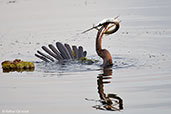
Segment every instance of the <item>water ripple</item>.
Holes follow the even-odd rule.
[[[51,73],[57,73],[74,72],[79,72],[92,71],[96,71],[101,69],[100,65],[102,64],[102,61],[100,61],[96,63],[91,64],[91,65],[78,62],[79,61],[66,61],[62,63],[54,62],[47,63],[45,62],[35,62],[36,67],[36,71],[40,72]],[[113,58],[114,62],[113,69],[127,68],[135,66],[136,63],[134,59],[127,58],[121,57],[117,57]]]

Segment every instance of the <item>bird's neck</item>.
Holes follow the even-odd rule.
[[[112,66],[113,65],[112,60],[112,59],[111,55],[109,51],[105,49],[102,49],[102,38],[106,30],[107,26],[103,25],[98,31],[96,41],[96,51],[99,56],[103,59],[103,64],[102,65],[103,67]]]
[[[102,26],[98,31],[96,39],[96,51],[99,56],[100,50],[102,50],[102,38],[106,29],[106,26]]]

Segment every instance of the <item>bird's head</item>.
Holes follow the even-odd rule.
[[[108,19],[106,22],[108,23],[106,30],[104,33],[104,34],[109,35],[115,33],[117,30],[118,32],[118,28],[119,30],[121,20],[118,20],[119,15],[118,17],[117,15],[117,17]]]
[[[94,29],[99,30],[99,27],[106,26],[107,26],[107,28],[104,34],[109,34],[107,35],[114,33],[119,29],[121,20],[118,20],[118,17],[120,16],[115,16],[117,17],[104,19],[101,21],[96,25],[92,25],[94,26],[82,32],[83,33],[85,33],[89,31]]]

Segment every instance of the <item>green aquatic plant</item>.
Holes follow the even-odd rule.
[[[94,63],[97,63],[98,61],[99,60],[92,59],[88,59],[85,57],[80,57],[82,58],[78,58],[78,61],[82,63],[90,65]],[[76,55],[74,51],[72,49],[72,54],[75,58]]]
[[[92,59],[88,59],[85,57],[81,57],[79,60],[82,62],[80,63],[91,64],[99,62],[97,61],[99,60]]]
[[[13,61],[5,61],[1,63],[3,71],[29,71],[27,70],[31,69],[31,72],[35,67],[35,66],[33,62],[23,61],[20,60],[20,59],[16,59]]]

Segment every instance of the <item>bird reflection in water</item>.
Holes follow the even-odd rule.
[[[97,88],[100,99],[100,100],[87,99],[86,97],[86,100],[91,101],[95,101],[100,103],[100,104],[93,106],[92,107],[99,110],[117,111],[119,111],[123,110],[123,101],[121,97],[120,97],[116,94],[111,93],[109,94],[105,93],[104,89],[104,85],[107,84],[111,83],[112,75],[112,69],[110,68],[104,68],[103,71],[103,73],[98,75],[97,78],[97,86],[98,86]]]

